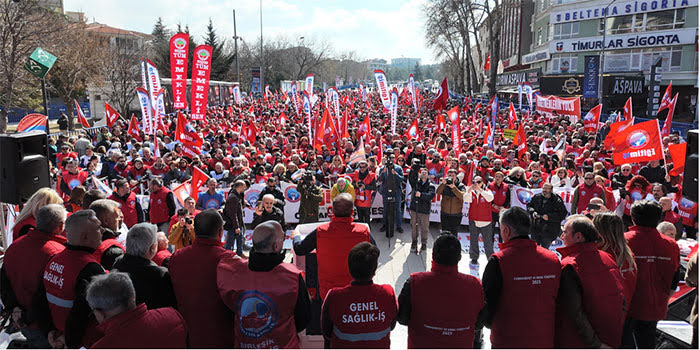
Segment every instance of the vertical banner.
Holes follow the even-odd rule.
[[[598,98],[598,89],[600,66],[600,59],[599,55],[592,55],[588,56],[585,56],[583,87],[583,98]]]
[[[158,127],[162,122],[162,116],[166,114],[165,111],[165,102],[164,104],[165,96],[165,89],[161,88],[155,95],[155,99],[156,103],[153,107],[154,114],[153,123],[153,133],[154,135]]]
[[[191,116],[191,120],[204,120],[206,116],[211,65],[212,47],[207,45],[199,45],[194,51],[192,69],[191,104],[190,102]]]
[[[650,69],[650,78],[649,82],[648,87],[647,113],[648,118],[655,118],[659,109],[660,85],[662,77],[661,69],[662,59],[661,57],[658,57],[652,65]]]
[[[292,93],[291,99],[292,99],[295,110],[298,116],[300,113],[298,98],[297,87],[296,81],[292,81],[291,86],[291,95]]]
[[[260,82],[260,78],[261,68],[259,67],[251,67],[252,80],[251,93],[260,93],[261,91]]]
[[[452,127],[452,136],[453,146],[455,150],[458,150],[460,146],[461,127],[459,117],[459,106],[455,106],[455,107],[451,109],[447,112],[448,114],[448,118],[450,119]]]
[[[307,123],[309,131],[309,136],[310,144],[314,140],[312,136],[312,121],[311,104],[310,99],[308,94],[305,90],[302,95],[303,101],[303,109],[305,114],[307,118]]]
[[[519,82],[517,86],[518,90],[518,111],[522,112],[522,101],[523,89],[523,85],[520,83]]]
[[[232,87],[232,92],[233,100],[238,106],[241,102],[240,87],[238,84],[236,84]]]
[[[309,95],[309,96],[313,95],[314,77],[314,75],[312,74],[308,74],[305,79],[305,90]]]
[[[392,134],[396,134],[396,127],[398,108],[398,92],[396,88],[394,87],[391,91],[391,100],[390,104],[391,120],[391,126]]]
[[[375,70],[374,73],[377,85],[377,91],[379,94],[383,105],[386,110],[390,110],[391,106],[391,101],[389,88],[385,73],[381,70]]]
[[[530,112],[533,108],[533,89],[531,84],[526,82],[522,84],[523,91],[525,94],[527,98],[529,106],[529,108]]]
[[[189,35],[186,33],[178,33],[170,38],[170,54],[171,82],[173,94],[173,109],[185,109],[187,106],[186,98],[188,53]]]
[[[339,94],[336,88],[332,86],[329,90],[331,98],[332,107],[335,117],[337,128],[339,131],[342,117],[340,110],[340,107]]]
[[[151,100],[149,94],[147,90],[141,87],[137,87],[136,90],[142,114],[142,131],[148,135],[153,134],[154,130],[153,128],[154,124],[154,119],[152,116],[153,110],[151,104]]]
[[[412,103],[414,108],[414,111],[418,112],[417,104],[415,87],[415,83],[413,74],[409,74],[409,88],[412,99]]]

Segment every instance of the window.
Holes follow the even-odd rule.
[[[648,72],[651,66],[658,56],[662,58],[661,72],[675,72],[680,71],[682,55],[682,46],[675,46],[673,47],[664,47],[644,49],[626,50],[619,50],[612,53],[606,53],[605,58],[605,72],[640,71]]]
[[[537,32],[537,37],[536,35],[537,40],[536,41],[537,45],[541,45],[543,42],[543,34],[542,27],[538,27]]]
[[[671,10],[637,14],[624,16],[612,17],[607,18],[607,34],[618,34],[647,31],[663,30],[685,28],[685,9],[677,9]],[[603,21],[601,18],[598,32],[602,35],[603,29]]]
[[[552,56],[552,74],[564,73],[568,73],[577,72],[578,54],[565,54],[563,55],[556,55]]]
[[[566,39],[574,37],[578,35],[579,31],[579,22],[566,22],[568,23],[555,24],[553,28],[554,33],[553,38],[554,40],[561,39]]]

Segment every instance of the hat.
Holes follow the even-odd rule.
[[[485,160],[487,161],[489,160],[487,156],[483,156],[480,158],[480,162]]]

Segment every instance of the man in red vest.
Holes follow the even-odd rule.
[[[135,192],[131,191],[128,180],[124,179],[120,179],[115,182],[116,190],[108,199],[116,201],[120,205],[119,207],[123,215],[123,221],[127,228],[130,228],[137,223],[144,222],[143,211],[139,202],[137,199]]]
[[[96,327],[97,323],[85,298],[85,289],[94,276],[101,275],[106,272],[94,256],[95,249],[102,243],[102,235],[103,229],[93,210],[80,210],[68,217],[65,223],[65,230],[67,238],[66,249],[54,256],[46,265],[43,272],[43,284],[38,291],[46,296],[41,303],[50,310],[50,320],[37,320],[41,324],[52,324],[51,329],[48,335],[49,343],[55,348],[60,348],[64,346],[70,348],[89,347],[103,335]]]
[[[192,245],[177,250],[172,256],[168,266],[178,306],[177,308],[184,318],[188,327],[189,345],[193,348],[231,348],[235,347],[233,334],[234,320],[220,296],[217,285],[216,272],[217,266],[222,258],[234,257],[235,253],[224,249],[221,245],[221,239],[223,232],[223,220],[218,212],[212,208],[201,212],[195,217],[194,222],[195,239]]]
[[[46,335],[39,329],[37,322],[32,322],[28,316],[36,312],[32,307],[41,285],[41,277],[47,263],[52,257],[65,249],[66,238],[62,235],[66,218],[66,208],[59,204],[50,204],[38,209],[36,217],[36,228],[30,229],[28,233],[9,246],[4,255],[3,264],[0,270],[0,294],[4,308],[12,313],[12,321],[16,328],[20,330],[27,340],[28,345],[33,348],[50,348]]]
[[[217,283],[219,292],[224,303],[235,314],[234,319],[236,326],[233,330],[235,341],[234,348],[300,348],[298,333],[305,329],[311,318],[311,304],[306,285],[300,270],[291,264],[282,262],[285,255],[282,250],[285,236],[282,226],[278,222],[270,220],[257,225],[253,234],[253,246],[249,260],[232,257],[222,258],[217,267]]]
[[[485,189],[485,185],[481,176],[474,176],[473,183],[468,189],[465,195],[466,202],[470,203],[468,216],[469,220],[470,246],[469,253],[472,265],[478,264],[479,251],[479,234],[483,239],[483,244],[487,258],[493,254],[493,246],[492,213],[492,203],[494,199],[494,193],[489,189]]]
[[[187,348],[187,332],[184,319],[173,307],[167,307],[148,310],[145,303],[136,304],[136,292],[128,274],[121,272],[112,272],[106,275],[95,277],[86,289],[86,298],[99,324],[98,328],[104,332],[104,336],[91,346],[95,349],[134,348]]]
[[[352,248],[348,256],[348,266],[354,281],[344,287],[331,289],[324,302],[322,310],[322,325],[323,335],[330,344],[330,348],[390,348],[390,331],[395,327],[398,308],[397,300],[392,286],[387,284],[380,285],[373,283],[372,279],[375,274],[380,253],[377,247],[368,242],[361,242]]]
[[[101,199],[91,203],[90,208],[95,212],[97,217],[100,221],[103,229],[102,243],[96,249],[94,254],[96,258],[106,270],[112,269],[113,264],[120,256],[124,255],[125,247],[116,240],[119,235],[118,230],[122,226],[123,215],[119,207],[119,203],[109,199]]]
[[[510,207],[511,195],[510,186],[504,182],[505,174],[501,171],[495,171],[493,175],[494,180],[489,184],[488,188],[493,194],[494,198],[491,203],[493,235],[499,234],[499,242],[502,241],[500,234],[500,227],[497,225],[499,220],[500,211]]]
[[[480,322],[491,328],[491,343],[494,348],[553,348],[554,344],[555,310],[561,270],[560,262],[554,253],[539,246],[528,236],[531,224],[529,216],[523,208],[514,207],[501,212],[500,225],[504,243],[499,245],[500,251],[491,256],[484,271],[482,280],[485,297],[485,303]]]
[[[358,242],[374,242],[367,225],[352,222],[353,204],[352,196],[344,192],[333,199],[333,211],[334,215],[329,223],[324,223],[319,226],[302,240],[300,235],[296,230],[292,232],[294,250],[297,255],[306,255],[316,250],[318,265],[319,297],[323,300],[331,288],[338,287],[343,287],[351,282],[352,278],[347,267],[346,258],[349,252]]]
[[[169,220],[175,213],[176,208],[174,196],[168,188],[164,186],[161,178],[157,177],[152,179],[149,186],[150,193],[149,202],[149,222],[155,224],[161,232],[168,232]]]
[[[562,272],[558,298],[555,343],[555,348],[616,348],[620,346],[624,321],[624,304],[623,279],[615,260],[607,253],[598,249],[597,241],[598,233],[590,219],[581,215],[574,215],[567,220],[561,238],[566,246],[557,249],[562,255]]]
[[[595,183],[594,173],[588,172],[584,174],[584,182],[576,187],[573,194],[571,207],[572,211],[576,210],[576,214],[582,213],[587,207],[592,198],[601,198],[605,204],[606,198],[603,187]]]
[[[168,237],[162,232],[158,232],[157,237],[157,251],[151,260],[159,266],[168,267],[168,263],[170,259],[172,254],[168,250]]]
[[[655,348],[656,342],[656,326],[658,321],[666,318],[668,299],[675,290],[679,279],[678,268],[680,261],[680,252],[675,240],[659,233],[656,227],[662,216],[662,207],[657,203],[650,200],[640,200],[631,205],[631,215],[634,225],[624,234],[628,244],[634,255],[638,271],[636,289],[631,301],[627,318],[627,325],[623,338],[622,347],[628,347],[649,348]]]
[[[405,283],[399,295],[399,310],[397,318],[399,323],[408,326],[408,348],[472,348],[478,315],[484,304],[484,296],[481,284],[476,277],[458,272],[457,264],[461,258],[461,245],[457,237],[451,234],[443,234],[436,239],[433,245],[431,272],[413,273]]]
[[[361,222],[369,224],[370,220],[370,211],[373,191],[377,190],[376,183],[376,174],[370,170],[367,162],[363,160],[359,162],[358,168],[352,176],[353,181],[353,185],[356,194],[355,199],[355,204],[358,215],[358,222]]]

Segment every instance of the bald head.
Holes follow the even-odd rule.
[[[282,226],[276,221],[270,220],[260,224],[255,227],[252,239],[253,241],[253,247],[256,252],[261,253],[279,253],[282,249],[284,238],[284,232]]]
[[[353,200],[351,195],[347,193],[342,193],[335,197],[333,201],[333,210],[334,216],[339,217],[351,217],[353,210]]]

